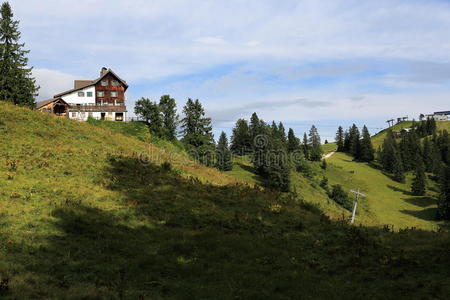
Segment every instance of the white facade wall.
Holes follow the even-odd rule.
[[[83,121],[87,121],[88,117],[92,117],[92,118],[100,120],[101,118],[101,112],[69,112],[69,118],[74,120]],[[105,120],[114,121],[116,116],[116,112],[105,112]],[[123,121],[127,120],[126,119],[126,112],[123,112]]]
[[[66,95],[61,96],[61,98],[69,104],[95,104],[96,95],[95,94],[95,86],[91,86],[80,90],[75,91]],[[78,92],[84,92],[84,97],[82,97],[78,96]],[[92,93],[92,97],[88,97],[87,95],[88,91]]]

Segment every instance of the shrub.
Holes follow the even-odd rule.
[[[348,195],[343,189],[341,185],[337,184],[332,186],[331,192],[329,193],[329,197],[335,201],[337,203],[343,207],[349,210],[351,210],[352,206],[351,200]]]

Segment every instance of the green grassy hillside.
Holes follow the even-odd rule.
[[[362,200],[362,209],[359,211],[358,222],[367,225],[379,225],[388,224],[393,226],[398,229],[409,227],[413,227],[431,230],[435,230],[439,228],[439,224],[435,221],[436,213],[436,193],[430,190],[427,195],[422,197],[412,196],[410,192],[411,176],[407,177],[406,183],[398,183],[386,175],[380,170],[373,167],[366,163],[362,163],[354,162],[351,156],[343,153],[337,153],[328,159],[328,167],[325,173],[331,184],[341,184],[347,190],[360,188],[368,197]],[[432,185],[431,180],[428,185]]]
[[[344,220],[334,222],[313,206],[289,194],[270,192],[237,183],[239,179],[194,163],[180,151],[172,151],[89,124],[59,118],[0,103],[0,275],[0,298],[9,299],[294,299],[302,298],[315,299],[385,299],[405,297],[412,299],[445,298],[450,292],[450,280],[448,276],[450,237],[445,227],[439,232],[408,230],[397,233],[386,230],[348,225]],[[172,166],[161,163],[170,161]]]

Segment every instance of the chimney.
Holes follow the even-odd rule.
[[[101,71],[100,72],[100,77],[101,77],[107,73],[108,71],[108,69],[106,67],[102,67]]]

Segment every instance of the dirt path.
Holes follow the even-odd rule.
[[[336,150],[333,151],[323,156],[323,159],[327,159],[331,157],[336,151]]]

